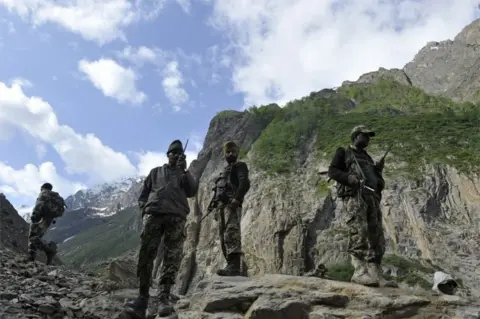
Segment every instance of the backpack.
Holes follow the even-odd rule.
[[[42,217],[52,219],[62,217],[64,213],[65,209],[65,203],[63,198],[56,192],[45,190],[42,191],[37,199],[35,207],[34,212],[38,214]]]

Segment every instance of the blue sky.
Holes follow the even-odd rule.
[[[383,67],[403,67],[428,41],[452,38],[478,15],[475,2],[468,0],[456,5],[447,0],[427,1],[404,1],[380,4],[367,2],[302,0],[296,1],[234,0],[105,0],[69,1],[37,0],[0,0],[0,189],[16,204],[32,204],[41,183],[49,180],[65,197],[79,189],[127,176],[141,175],[165,160],[165,150],[173,139],[190,139],[188,157],[193,160],[200,149],[211,118],[219,111],[273,102],[282,103],[320,89],[340,85],[343,80],[354,80],[363,73]]]

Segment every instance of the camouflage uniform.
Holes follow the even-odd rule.
[[[141,244],[137,268],[137,276],[139,280],[140,289],[144,289],[141,294],[147,294],[151,281],[153,266],[157,251],[163,236],[164,242],[164,246],[163,259],[160,274],[160,290],[166,290],[162,287],[174,285],[176,276],[182,256],[184,239],[184,227],[186,222],[185,218],[173,215],[169,216],[155,216],[148,214],[143,216],[143,230],[141,236]]]
[[[198,186],[191,173],[181,167],[177,166],[168,164],[152,169],[145,180],[138,202],[143,218],[143,230],[141,236],[141,245],[139,253],[137,268],[137,276],[139,280],[139,296],[133,301],[127,304],[125,311],[132,317],[141,319],[145,318],[149,297],[149,289],[151,285],[153,268],[158,248],[163,237],[164,242],[163,259],[160,273],[159,290],[159,307],[156,315],[163,316],[169,315],[174,312],[173,306],[170,302],[171,298],[171,287],[175,284],[175,280],[182,257],[184,240],[184,227],[190,210],[187,198],[195,197]],[[183,147],[181,141],[175,140],[169,147],[167,154],[183,154]]]
[[[349,233],[348,250],[350,254],[355,271],[351,280],[358,283],[369,286],[376,286],[380,284],[394,286],[394,282],[386,282],[383,278],[381,264],[385,249],[385,241],[382,222],[382,214],[380,206],[381,193],[385,184],[382,176],[383,166],[373,160],[365,150],[358,149],[350,145],[347,149],[339,148],[336,153],[329,168],[329,177],[338,182],[337,196],[343,199],[344,212]],[[375,133],[361,125],[354,128],[351,133],[352,141],[360,133],[375,137]],[[352,175],[356,175],[361,180],[365,175],[365,180],[358,185],[351,185],[348,177]]]
[[[242,254],[241,231],[241,226],[242,206],[243,200],[250,187],[249,172],[246,163],[237,161],[239,148],[235,142],[230,141],[224,144],[223,150],[227,157],[228,165],[224,169],[220,176],[215,183],[215,199],[218,203],[216,218],[219,222],[219,235],[223,254],[227,262],[226,268],[217,270],[217,274],[221,276],[236,276],[241,275],[241,258]],[[228,157],[231,151],[235,153],[230,160]]]
[[[31,222],[28,236],[29,240],[28,250],[29,256],[29,261],[35,260],[37,250],[39,249],[44,251],[47,257],[47,264],[51,264],[57,251],[57,245],[53,242],[46,243],[41,239],[43,237],[55,218],[62,216],[65,208],[65,203],[63,198],[56,192],[50,191],[52,190],[42,188],[35,205],[31,218]]]

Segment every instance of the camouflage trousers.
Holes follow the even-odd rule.
[[[349,235],[348,248],[348,252],[361,260],[368,262],[376,263],[380,264],[385,252],[385,239],[383,230],[382,215],[379,200],[372,194],[364,194],[360,196],[348,197],[344,199],[344,209],[347,216],[347,224]]]
[[[162,239],[164,240],[164,247],[162,263],[160,271],[160,276],[159,285],[174,285],[176,277],[182,257],[184,240],[185,240],[184,229],[186,220],[180,216],[168,215],[154,216],[146,213],[143,218],[143,230],[141,234],[141,245],[139,253],[137,268],[137,277],[139,278],[140,292],[147,295],[151,282],[152,273],[157,251]]]
[[[240,206],[235,210],[231,209],[228,205],[226,206],[219,206],[217,214],[218,214],[219,228],[219,235],[223,253],[225,258],[232,254],[242,254],[241,231],[241,220],[242,210]]]
[[[30,225],[28,238],[29,240],[28,250],[29,254],[33,254],[39,249],[44,251],[48,251],[49,247],[42,239],[52,222],[52,220],[43,218],[40,222],[36,223],[31,223]]]

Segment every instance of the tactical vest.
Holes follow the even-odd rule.
[[[226,166],[219,176],[215,181],[215,185],[214,189],[215,193],[215,201],[221,202],[227,204],[230,200],[234,196],[236,187],[231,181],[231,172],[236,163]]]
[[[378,189],[378,181],[380,178],[383,182],[383,177],[378,174],[373,170],[373,166],[374,162],[372,158],[365,152],[364,154],[355,156],[354,151],[349,147],[346,147],[345,152],[345,162],[348,174],[357,172],[355,157],[360,165],[360,168],[363,172],[367,179],[366,185],[370,186],[378,191],[383,191]],[[337,196],[341,198],[355,195],[358,189],[354,189],[354,188],[348,185],[344,185],[337,182],[336,185],[337,192]]]

